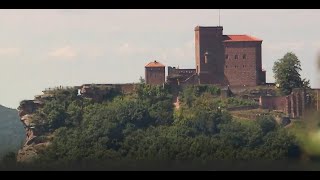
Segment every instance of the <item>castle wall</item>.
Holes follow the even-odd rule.
[[[229,85],[232,86],[255,86],[261,83],[261,78],[263,81],[264,76],[262,71],[261,58],[261,42],[225,42],[225,61],[224,72]]]
[[[260,96],[259,103],[260,107],[266,109],[279,110],[283,112],[287,115],[292,118],[297,118],[305,116],[307,108],[308,103],[307,101],[306,90],[302,89],[294,89],[292,93],[290,95],[286,96]]]
[[[132,93],[135,89],[136,84],[130,83],[132,84],[117,84],[117,85],[122,93],[127,94]]]
[[[100,102],[106,97],[110,95],[110,91],[113,89],[117,91],[121,92],[124,94],[128,94],[134,92],[136,84],[132,83],[127,83],[129,84],[85,84],[81,86],[80,91],[81,95],[84,97],[92,99],[96,102]]]
[[[180,81],[184,81],[191,77],[192,75],[196,74],[196,69],[178,69],[175,67],[168,66],[168,76],[171,77],[179,77]]]
[[[261,108],[266,109],[279,110],[285,112],[287,111],[287,100],[286,96],[260,96],[259,100],[259,104]]]

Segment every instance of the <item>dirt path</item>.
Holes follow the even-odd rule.
[[[173,103],[176,109],[179,109],[180,105],[179,97],[177,96],[174,97],[174,102]]]

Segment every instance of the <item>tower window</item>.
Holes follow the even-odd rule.
[[[229,57],[227,53],[225,56],[225,59],[229,59]]]
[[[243,59],[246,59],[246,54],[243,54]]]
[[[229,66],[226,65],[225,67],[227,68]]]
[[[235,55],[235,59],[238,59],[238,55]]]

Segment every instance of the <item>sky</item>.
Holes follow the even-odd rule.
[[[178,66],[182,68],[195,68],[194,41],[194,27],[198,25],[203,26],[219,26],[219,10],[215,9],[169,10],[165,9],[159,10],[155,9],[149,10],[129,9],[107,10],[66,10],[52,9],[42,10],[22,9],[18,10],[9,9],[0,11],[0,104],[12,108],[17,108],[21,100],[33,99],[35,95],[40,95],[45,88],[60,86],[74,86],[89,83],[127,83],[138,82],[140,76],[144,77],[144,67],[148,62],[156,60],[168,66]],[[251,9],[220,9],[220,24],[223,28],[224,34],[247,34],[263,39],[262,48],[262,61],[263,67],[267,72],[267,82],[274,82],[272,70],[273,63],[282,57],[287,52],[294,52],[300,60],[302,65],[302,77],[310,79],[312,87],[320,88],[320,77],[316,70],[316,58],[320,51],[320,10],[287,10],[261,9],[257,10]]]

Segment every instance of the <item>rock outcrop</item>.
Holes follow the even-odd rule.
[[[105,97],[109,97],[113,95],[113,93],[120,92],[124,94],[128,94],[133,92],[135,88],[135,84],[85,84],[80,87],[80,93],[82,97],[93,99],[96,102],[102,102]]]
[[[30,162],[35,158],[33,157],[37,156],[39,147],[43,148],[43,146],[46,146],[50,143],[46,142],[44,143],[40,141],[36,141],[39,136],[40,138],[41,134],[41,133],[37,130],[32,118],[37,109],[43,107],[44,103],[38,99],[36,100],[25,100],[21,102],[19,107],[18,107],[20,119],[23,124],[25,128],[26,134],[26,138],[23,146],[19,151],[17,157],[17,161],[20,162]]]

